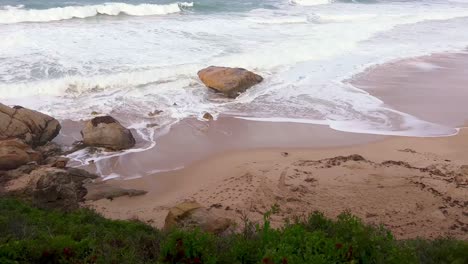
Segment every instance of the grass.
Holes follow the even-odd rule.
[[[271,211],[265,214],[263,223],[256,224],[246,221],[242,232],[218,236],[197,230],[186,230],[176,229],[169,232],[163,232],[137,221],[119,221],[106,219],[92,211],[83,209],[69,213],[40,210],[18,200],[0,198],[0,263],[166,263],[255,263],[274,264],[333,263],[444,263],[461,264],[468,263],[468,242],[449,239],[397,241],[386,228],[366,225],[359,219],[348,213],[343,213],[335,220],[328,219],[320,213],[313,213],[309,217],[292,221],[279,229],[271,228],[269,219],[275,208]]]

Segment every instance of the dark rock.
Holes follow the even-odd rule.
[[[65,168],[69,160],[69,158],[63,157],[57,157],[57,158],[54,162],[53,164],[52,162],[52,167],[61,168]]]
[[[151,117],[156,116],[162,113],[164,111],[160,110],[154,110],[153,112],[149,112],[148,115],[149,116]]]
[[[47,157],[56,156],[62,155],[63,152],[61,146],[56,143],[52,142],[49,142],[42,146],[40,146],[35,148],[36,151],[40,152],[43,156]]]
[[[211,114],[207,112],[208,113],[206,113],[203,115],[203,119],[210,121],[214,119],[212,115]]]

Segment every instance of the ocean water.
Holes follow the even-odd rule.
[[[45,112],[57,118],[77,120],[90,118],[93,111],[115,115],[126,125],[135,129],[145,139],[152,143],[173,124],[187,117],[200,117],[205,113],[232,115],[242,118],[272,122],[293,122],[323,124],[338,130],[379,134],[417,136],[438,136],[456,133],[456,129],[431,123],[387,107],[377,98],[343,81],[370,66],[401,58],[448,51],[459,51],[468,47],[468,0],[409,0],[405,1],[365,0],[190,0],[186,2],[171,0],[120,0],[116,1],[88,0],[0,0],[0,101],[9,104],[19,104]],[[234,100],[229,100],[206,89],[197,78],[197,71],[211,65],[244,67],[265,76],[265,81]],[[163,110],[159,116],[152,117],[147,114],[155,110]],[[147,128],[147,124],[159,124],[154,128]]]

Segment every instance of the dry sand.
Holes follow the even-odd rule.
[[[429,237],[449,235],[468,240],[468,168],[460,167],[468,162],[468,130],[463,130],[458,136],[443,138],[393,138],[379,142],[353,147],[318,149],[275,149],[232,152],[212,157],[181,170],[128,181],[113,181],[115,185],[146,190],[148,195],[136,197],[123,197],[112,200],[100,200],[89,204],[108,217],[122,219],[136,218],[161,227],[168,208],[183,200],[195,200],[223,215],[239,220],[244,215],[256,220],[274,204],[279,204],[281,211],[274,219],[279,223],[285,218],[308,213],[319,210],[332,217],[347,209],[370,223],[383,224],[392,230],[398,238]]]
[[[168,208],[182,201],[195,200],[220,214],[239,221],[245,216],[257,221],[274,204],[278,204],[281,210],[274,218],[274,225],[280,225],[285,219],[319,210],[332,218],[347,209],[369,223],[386,225],[399,238],[451,236],[468,240],[468,165],[468,137],[468,129],[462,129],[457,136],[436,138],[387,137],[339,132],[326,127],[298,124],[262,123],[229,118],[224,118],[217,121],[202,123],[191,119],[176,126],[165,136],[161,138],[156,149],[127,156],[124,160],[113,160],[108,167],[123,174],[141,172],[144,177],[131,180],[110,180],[107,184],[149,191],[146,195],[134,197],[120,197],[112,200],[104,199],[85,203],[107,217],[119,219],[137,218],[158,227],[162,227]],[[371,69],[364,74],[353,79],[353,83],[375,95],[391,106],[430,121],[456,127],[467,120],[467,106],[462,99],[467,98],[468,91],[464,86],[467,82],[468,56],[463,55],[433,56],[402,61]],[[185,165],[184,169],[147,175],[148,168],[164,166],[169,167]]]

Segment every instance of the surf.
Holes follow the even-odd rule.
[[[9,24],[27,22],[42,22],[57,21],[78,18],[87,18],[101,15],[116,16],[124,14],[131,16],[141,16],[164,15],[182,12],[183,8],[193,7],[193,2],[180,2],[176,3],[162,5],[154,4],[141,4],[135,5],[124,3],[108,3],[96,5],[59,7],[41,10],[39,9],[24,9],[23,7],[11,8],[5,8],[4,10],[0,10],[0,24]]]

